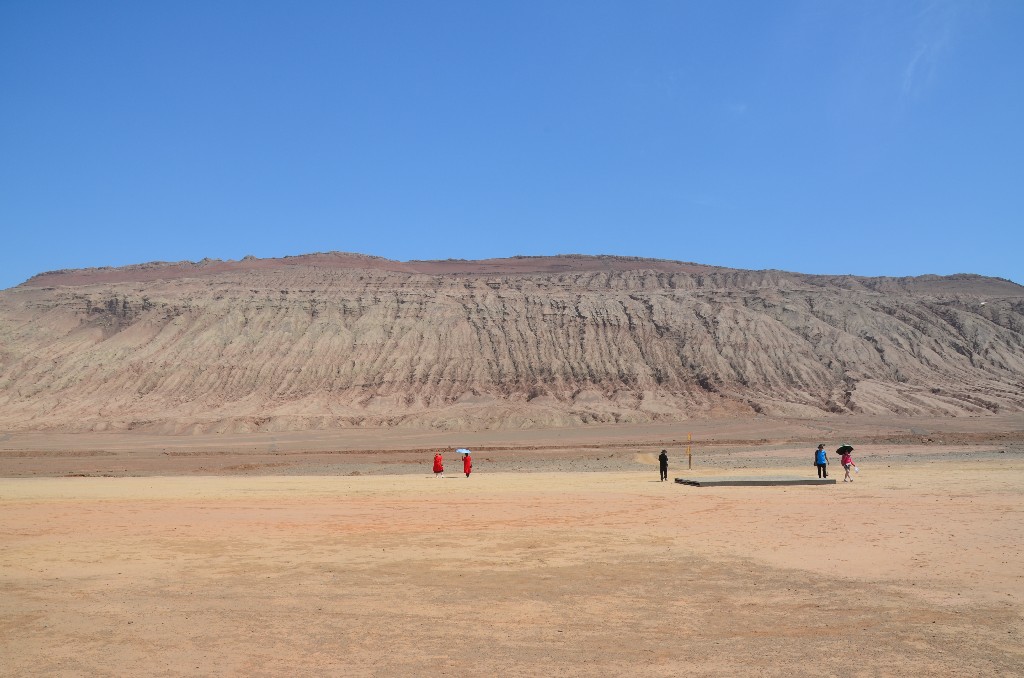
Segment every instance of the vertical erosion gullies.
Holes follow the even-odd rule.
[[[516,426],[669,419],[721,413],[761,412],[812,416],[826,411],[948,415],[1024,410],[1024,301],[1016,296],[979,296],[974,279],[956,278],[950,292],[938,280],[870,284],[847,278],[821,280],[777,272],[670,273],[640,270],[512,275],[434,275],[295,267],[282,271],[244,271],[196,279],[9,290],[0,294],[0,427],[17,429],[210,424],[229,427],[413,424]]]

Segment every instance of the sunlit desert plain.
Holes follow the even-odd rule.
[[[6,434],[0,442],[0,621],[0,667],[4,675],[592,675],[836,675],[1019,675],[1024,669],[1024,558],[1024,422],[1019,417],[916,420],[847,417],[810,421],[754,418],[672,425],[465,433],[369,430],[280,435],[174,436]],[[676,477],[812,478],[811,451],[817,442],[855,445],[856,481],[823,486],[689,487],[671,481]],[[473,474],[466,479],[450,447],[476,446]],[[659,483],[655,455],[664,447],[670,452],[670,483]],[[435,449],[447,455],[444,479],[429,472]],[[690,433],[693,469],[684,450]],[[843,476],[832,454],[833,478]]]

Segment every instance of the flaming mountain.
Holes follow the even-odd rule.
[[[395,261],[355,254],[325,253],[273,259],[213,260],[46,272],[0,294],[0,430],[135,431],[160,433],[275,431],[368,426],[430,427],[447,429],[552,427],[593,423],[675,421],[689,418],[759,414],[813,418],[833,413],[965,416],[1024,411],[1024,287],[1006,280],[969,275],[880,278],[739,270],[673,261],[604,256],[519,257],[478,261]]]

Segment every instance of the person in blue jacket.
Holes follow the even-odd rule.
[[[827,461],[826,452],[823,444],[820,444],[815,452],[815,459],[814,464],[817,468],[819,478],[828,478],[827,467]]]

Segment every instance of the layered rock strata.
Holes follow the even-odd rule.
[[[0,430],[136,430],[147,432],[290,430],[362,426],[417,426],[455,429],[540,427],[755,414],[813,417],[828,413],[963,415],[1024,411],[1024,288],[1008,281],[969,275],[892,279],[732,270],[679,262],[609,257],[524,257],[490,261],[398,262],[357,255],[333,253],[273,260],[205,261],[46,273],[0,294]]]

